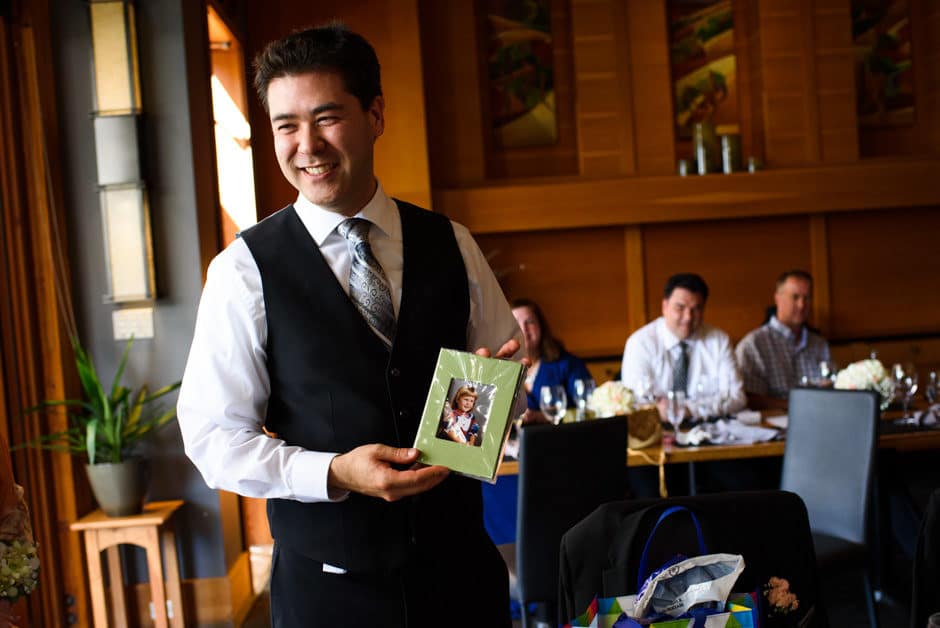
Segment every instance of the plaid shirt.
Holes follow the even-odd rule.
[[[746,392],[751,394],[768,395],[785,399],[790,389],[798,385],[803,375],[812,380],[820,377],[819,362],[830,359],[829,347],[826,340],[804,327],[798,339],[789,328],[773,317],[768,323],[746,335],[736,346],[736,357]]]

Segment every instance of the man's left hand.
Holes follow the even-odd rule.
[[[494,356],[489,349],[485,347],[482,347],[475,350],[474,354],[484,357],[492,357],[505,359],[510,358],[516,354],[520,348],[520,342],[514,338],[512,338],[501,346]],[[523,358],[521,362],[527,366],[531,365],[528,358]]]

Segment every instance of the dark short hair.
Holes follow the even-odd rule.
[[[382,95],[379,62],[374,49],[368,41],[339,22],[332,22],[323,26],[298,31],[270,43],[254,59],[254,86],[264,107],[268,110],[267,92],[270,82],[279,77],[297,75],[309,72],[334,72],[342,78],[346,90],[358,99],[364,111],[368,109],[377,97]]]
[[[708,286],[702,277],[693,273],[679,273],[671,276],[667,281],[664,290],[664,298],[669,299],[676,288],[681,288],[693,293],[701,296],[703,301],[707,301],[709,293]]]
[[[552,334],[550,327],[540,307],[534,300],[524,298],[516,298],[511,301],[511,309],[515,309],[525,307],[531,309],[539,324],[541,335],[539,350],[541,359],[547,362],[557,361],[565,349],[563,343]]]
[[[794,278],[804,280],[808,282],[812,285],[813,281],[812,275],[805,271],[797,269],[793,269],[784,272],[779,276],[776,282],[776,288],[778,289],[790,278]]]

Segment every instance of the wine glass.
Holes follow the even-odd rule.
[[[837,370],[835,363],[828,360],[822,360],[819,364],[820,379],[818,381],[818,386],[822,388],[829,388],[834,386]]]
[[[542,386],[540,390],[540,408],[543,413],[554,425],[558,425],[564,416],[567,408],[567,397],[564,386],[558,385],[552,386]]]
[[[928,380],[925,390],[925,396],[931,406],[937,403],[940,396],[940,381],[938,381],[938,371],[929,371]]]
[[[716,414],[716,400],[718,393],[717,379],[714,377],[703,376],[698,378],[694,391],[694,396],[691,401],[694,407],[693,412],[700,418],[705,419]]]
[[[591,378],[583,379],[579,378],[574,380],[573,387],[577,411],[576,420],[581,421],[587,418],[587,407],[591,397],[596,387],[595,381]]]
[[[666,407],[667,419],[673,427],[675,434],[678,435],[680,425],[684,416],[686,399],[686,394],[681,391],[667,391],[666,396]]]
[[[653,378],[647,374],[640,377],[639,381],[636,384],[636,391],[638,402],[641,404],[648,404],[653,403],[655,399],[654,392],[654,385]]]
[[[916,370],[911,365],[903,366],[899,364],[895,364],[893,370],[895,378],[895,394],[901,398],[903,409],[903,416],[898,422],[908,424],[915,424],[919,421],[912,415],[908,415],[909,406],[918,389],[918,375]]]

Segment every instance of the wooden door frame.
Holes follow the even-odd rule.
[[[70,284],[61,178],[49,164],[60,163],[49,7],[49,0],[14,0],[10,14],[0,17],[0,83],[11,88],[0,91],[0,236],[6,244],[0,263],[0,282],[8,287],[0,296],[0,427],[13,445],[65,426],[65,412],[23,416],[23,410],[46,398],[71,398],[78,390],[74,374],[65,366],[74,363],[65,320],[70,319]],[[88,625],[87,585],[79,535],[68,530],[68,523],[90,510],[92,502],[77,460],[68,455],[27,448],[13,452],[14,474],[24,487],[42,563],[40,586],[18,608],[25,620],[21,625],[66,625],[71,618],[76,625]]]

